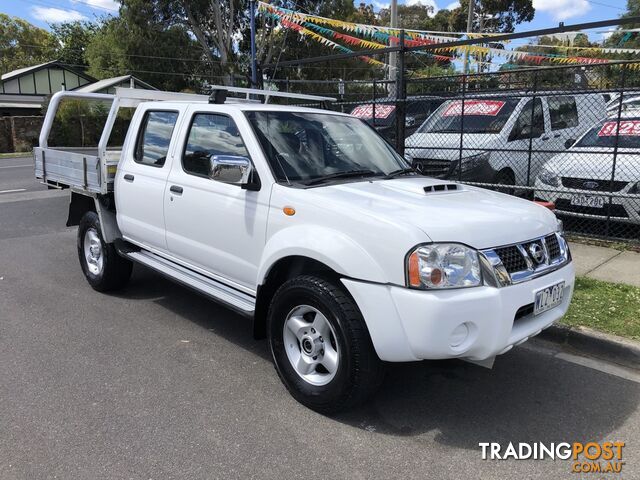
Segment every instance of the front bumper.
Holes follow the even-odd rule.
[[[346,279],[341,280],[357,303],[363,315],[377,353],[381,360],[397,362],[433,359],[462,358],[479,361],[504,353],[535,335],[561,318],[567,312],[573,292],[575,272],[572,262],[546,275],[518,284],[500,288],[486,286],[462,289],[434,291],[414,290],[402,287],[369,283]],[[565,281],[564,299],[560,305],[536,316],[532,313],[515,315],[534,303],[535,291]],[[462,334],[465,330],[462,324],[466,324],[466,337]]]

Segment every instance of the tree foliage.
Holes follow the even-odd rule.
[[[50,33],[19,18],[0,13],[0,75],[13,70],[42,63],[53,59],[56,49],[55,39]]]

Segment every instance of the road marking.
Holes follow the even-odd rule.
[[[32,169],[33,165],[31,164],[28,164],[24,165],[16,165],[0,166],[0,169],[15,168],[22,168],[31,167]]]
[[[0,194],[11,193],[23,192],[27,190],[23,188],[24,189],[16,189],[4,190],[0,190]]]

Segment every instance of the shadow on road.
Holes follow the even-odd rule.
[[[517,349],[497,359],[494,368],[490,370],[460,361],[444,361],[398,364],[389,364],[386,379],[377,395],[366,405],[337,416],[333,420],[364,430],[395,436],[415,436],[431,432],[438,443],[464,449],[478,449],[478,442],[568,442],[606,439],[609,433],[622,425],[636,408],[640,398],[640,384],[568,362],[545,354],[523,349]],[[123,298],[150,299],[185,319],[194,323],[271,362],[266,342],[252,339],[251,322],[215,303],[142,268],[136,267],[133,281],[122,294]]]

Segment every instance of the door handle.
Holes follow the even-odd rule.
[[[170,187],[170,191],[175,194],[180,195],[183,193],[183,187],[175,185],[173,185]]]
[[[131,174],[125,174],[124,176],[124,180],[131,182],[133,182],[135,177]]]
[[[562,135],[560,134],[556,134],[555,133],[554,138],[558,138]]]
[[[544,136],[540,138],[542,139],[541,140],[545,141],[550,139],[549,138],[548,136]]]

